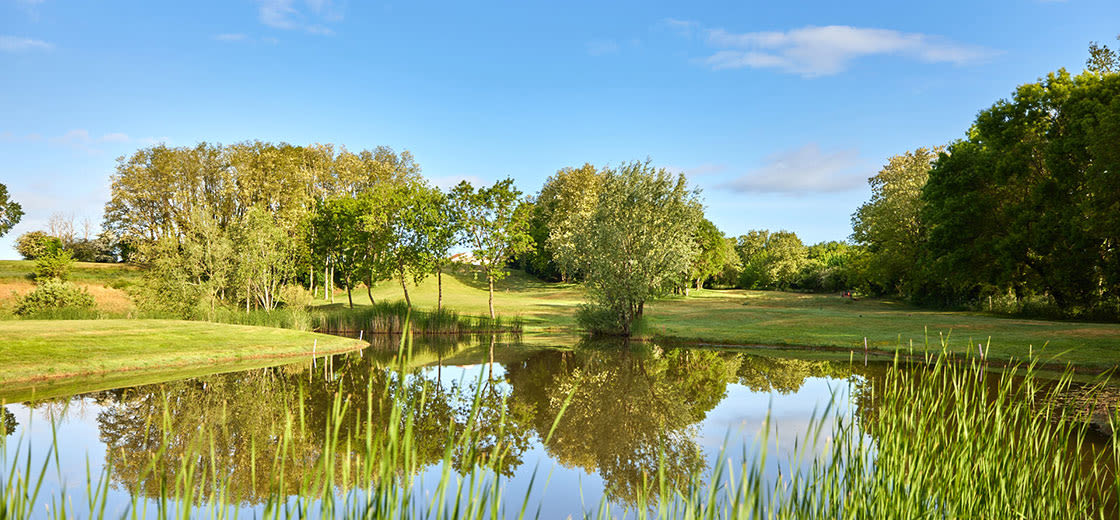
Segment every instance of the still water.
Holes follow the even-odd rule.
[[[40,496],[55,497],[63,490],[77,503],[85,499],[87,470],[95,475],[111,465],[106,518],[116,518],[128,511],[133,498],[158,496],[158,486],[144,469],[153,451],[190,445],[200,435],[212,436],[217,449],[196,464],[229,476],[230,488],[226,501],[246,519],[259,514],[270,474],[250,456],[284,419],[298,409],[306,422],[306,453],[313,457],[337,396],[358,410],[371,410],[370,420],[388,422],[387,397],[401,397],[419,407],[419,388],[428,388],[417,415],[415,453],[422,469],[417,477],[422,489],[433,489],[442,471],[441,462],[449,429],[475,428],[481,453],[498,445],[510,447],[499,468],[507,512],[515,518],[530,487],[529,515],[544,518],[579,517],[603,504],[619,513],[631,508],[663,456],[670,486],[683,490],[691,473],[708,478],[721,455],[733,463],[752,458],[765,443],[775,475],[809,425],[827,407],[858,424],[859,414],[872,406],[866,386],[884,368],[849,362],[808,361],[719,349],[673,348],[655,344],[607,345],[582,341],[534,341],[535,346],[494,338],[416,340],[402,376],[395,347],[388,338],[362,351],[288,364],[5,404],[8,460],[16,449],[31,449],[38,465],[55,435],[59,449],[59,471],[48,471]],[[47,517],[49,499],[35,513]],[[768,419],[770,428],[765,438],[759,435]],[[476,397],[481,407],[471,411]]]

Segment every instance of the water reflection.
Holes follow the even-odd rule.
[[[799,395],[821,409],[831,397],[829,392],[803,393],[808,380],[827,380],[838,386],[851,384],[848,396],[865,426],[874,420],[873,388],[884,367],[753,355],[731,350],[676,348],[650,343],[625,344],[582,341],[563,349],[509,345],[499,337],[417,340],[402,360],[394,338],[376,336],[369,350],[293,364],[92,393],[24,406],[54,410],[63,402],[92,403],[97,411],[95,422],[116,489],[127,495],[155,498],[174,483],[184,483],[203,496],[206,475],[222,475],[229,481],[225,499],[238,504],[258,505],[274,492],[275,475],[284,472],[288,495],[299,492],[301,482],[323,456],[331,424],[346,441],[334,454],[336,466],[358,458],[396,462],[402,454],[369,452],[362,441],[371,431],[404,430],[408,418],[393,414],[392,400],[400,399],[411,413],[414,443],[407,447],[417,473],[440,464],[449,445],[455,471],[465,472],[481,458],[496,462],[498,471],[515,482],[528,480],[541,461],[598,476],[607,500],[622,505],[637,503],[640,496],[656,502],[658,466],[663,460],[667,489],[684,491],[692,476],[711,466],[712,450],[702,442],[705,421],[718,406],[757,416],[758,401],[747,402],[742,395]],[[466,450],[451,441],[469,430],[477,444]],[[18,429],[15,415],[3,408],[5,435]],[[706,433],[722,438],[726,430]]]

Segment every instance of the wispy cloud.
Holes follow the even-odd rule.
[[[259,20],[265,25],[276,29],[291,30],[300,30],[311,34],[324,35],[330,35],[334,32],[327,24],[341,21],[343,17],[342,9],[331,0],[306,0],[297,5],[296,0],[257,0]]]
[[[829,26],[810,26],[784,31],[734,33],[721,28],[700,28],[697,24],[695,31],[714,52],[700,61],[714,70],[746,68],[771,68],[809,78],[838,74],[848,69],[852,62],[863,57],[880,55],[897,56],[929,63],[946,63],[961,65],[979,63],[998,55],[999,51],[979,46],[959,43],[943,37],[918,33],[908,33],[887,29],[835,25]],[[674,20],[674,24],[680,27],[683,22]]]
[[[0,35],[0,51],[11,52],[44,51],[53,49],[53,45],[45,41],[22,37],[4,35]]]
[[[844,191],[861,186],[865,180],[864,164],[855,150],[844,150],[828,153],[823,152],[817,144],[811,143],[799,148],[775,153],[768,157],[762,167],[747,173],[732,181],[721,184],[718,188],[739,192],[800,194]]]

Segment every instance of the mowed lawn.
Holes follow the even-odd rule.
[[[358,348],[363,344],[353,339],[285,329],[170,320],[7,320],[0,323],[0,388],[16,383],[66,378],[117,374],[128,371],[207,367],[253,360],[312,355],[313,348],[316,353],[341,352]]]
[[[1048,362],[1069,363],[1095,368],[1107,368],[1120,365],[1120,324],[1087,323],[1016,319],[970,312],[952,312],[924,309],[891,299],[866,298],[855,301],[832,294],[812,294],[766,291],[726,290],[691,291],[690,297],[667,298],[647,304],[647,334],[690,342],[715,344],[826,347],[862,350],[865,336],[870,348],[881,351],[910,350],[921,352],[928,342],[929,348],[940,350],[943,337],[951,350],[964,352],[970,343],[991,343],[990,359],[1024,359],[1033,353]],[[544,283],[517,271],[496,285],[495,308],[502,316],[521,316],[528,332],[573,331],[576,311],[585,298],[578,285]],[[470,272],[444,276],[444,305],[463,313],[481,315],[488,313],[485,279]],[[434,277],[409,290],[416,307],[435,307],[436,287]],[[372,292],[375,300],[401,300],[400,284],[385,282],[377,285]],[[364,287],[354,292],[355,305],[367,304],[369,300]],[[345,293],[336,294],[334,306],[345,305]]]

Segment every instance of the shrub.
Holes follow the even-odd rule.
[[[41,281],[36,289],[19,299],[15,310],[15,314],[26,317],[32,315],[63,309],[91,311],[95,304],[94,299],[90,293],[83,288],[56,278],[52,278]]]
[[[284,285],[279,292],[279,299],[285,307],[296,309],[306,309],[313,300],[313,296],[311,292],[299,285]]]
[[[581,305],[577,313],[577,322],[580,327],[595,335],[622,335],[624,328],[617,313],[608,308],[602,306],[590,304]]]
[[[69,276],[74,261],[70,252],[59,248],[55,248],[36,258],[35,273],[36,280],[46,280],[53,279],[66,280]]]
[[[49,235],[42,231],[33,231],[24,234],[18,237],[16,243],[16,251],[24,258],[30,260],[36,259],[52,251],[63,248],[61,242],[58,238]]]

